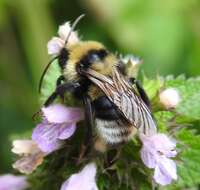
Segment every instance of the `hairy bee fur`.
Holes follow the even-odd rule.
[[[136,128],[124,124],[123,120],[120,119],[120,116],[115,116],[118,114],[113,107],[112,103],[108,100],[100,89],[96,85],[92,83],[88,85],[87,92],[81,92],[83,93],[87,93],[91,99],[95,115],[95,124],[99,137],[103,139],[106,143],[111,144],[116,144],[128,141],[136,132]],[[110,53],[106,49],[101,43],[93,41],[86,42],[81,42],[70,47],[69,48],[69,58],[65,67],[63,71],[63,75],[67,81],[82,80],[82,76],[77,73],[77,67],[83,64],[83,68],[87,70],[87,67],[96,71],[106,76],[111,76],[113,67],[117,66],[118,62],[117,57]],[[82,96],[78,93],[78,97]],[[104,106],[102,103],[108,104]],[[109,115],[109,110],[112,110]],[[81,85],[88,84],[86,83]]]
[[[116,57],[112,54],[107,52],[105,48],[101,43],[93,41],[88,41],[86,42],[81,42],[73,45],[69,47],[69,58],[67,63],[63,72],[64,77],[70,81],[77,80],[81,77],[77,74],[77,65],[82,63],[84,68],[89,67],[105,75],[109,75],[112,71],[112,67],[117,63],[117,61]],[[93,56],[96,55],[100,57],[98,59],[96,56],[96,60],[91,56]],[[88,62],[91,61],[92,63]],[[98,63],[102,62],[101,63],[101,64]],[[102,61],[103,58],[103,63]]]

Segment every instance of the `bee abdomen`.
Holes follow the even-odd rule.
[[[97,131],[100,137],[108,144],[118,144],[126,142],[135,134],[135,128],[133,127],[127,126],[125,125],[121,122],[119,120],[115,121],[109,121],[98,119],[96,119],[96,121]]]

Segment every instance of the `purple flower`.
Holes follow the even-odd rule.
[[[42,109],[44,117],[42,123],[38,124],[36,128],[33,131],[32,140],[22,139],[13,141],[13,145],[12,152],[19,155],[20,157],[12,166],[16,169],[22,173],[29,174],[33,172],[43,161],[43,158],[50,153],[60,148],[64,140],[72,136],[76,129],[76,124],[79,120],[83,119],[83,113],[81,109],[77,108],[68,108],[60,104],[56,104]]]
[[[1,175],[0,178],[0,190],[23,190],[27,188],[28,188],[29,185],[27,181],[26,182],[26,177],[24,176],[15,176],[11,174],[7,174],[5,175]]]
[[[12,165],[14,169],[16,169],[22,173],[29,174],[33,172],[40,164],[42,164],[45,153],[42,152],[39,148],[37,144],[33,140],[23,139],[19,139],[21,140],[17,140],[13,141],[13,145],[12,152],[19,155],[21,157]]]
[[[76,123],[81,120],[83,119],[83,114],[82,110],[78,108],[66,107],[60,104],[54,104],[46,108],[42,108],[42,110],[44,117],[42,123],[38,124],[34,130],[33,131],[32,138],[37,144],[40,149],[44,152],[48,154],[60,148],[64,141],[63,140],[70,138],[74,133],[76,129]]]
[[[85,190],[98,190],[98,188],[96,184],[95,178],[96,174],[96,165],[93,163],[91,163],[87,165],[78,173],[74,174],[67,180],[63,183],[60,190],[80,190],[78,189]]]
[[[32,154],[39,151],[39,149],[37,145],[33,140],[27,139],[17,139],[19,140],[14,140],[12,143],[12,149],[11,151],[16,154],[20,155],[27,154],[25,155]]]
[[[58,55],[62,48],[64,48],[67,44],[67,46],[72,45],[78,42],[79,42],[79,38],[77,32],[73,31],[72,31],[70,36],[68,40],[68,42],[66,45],[65,42],[66,40],[70,31],[71,31],[71,27],[69,22],[67,22],[60,26],[59,25],[58,33],[59,37],[54,37],[49,41],[47,45],[48,53],[48,54],[53,55]]]
[[[157,134],[150,136],[146,136],[142,134],[141,133],[140,138],[143,144],[143,146],[141,150],[141,156],[142,160],[147,167],[155,169],[154,172],[154,179],[158,184],[165,185],[170,184],[173,180],[177,180],[176,165],[174,161],[169,158],[174,157],[175,157],[177,153],[175,149],[176,145],[176,143],[172,141],[164,134]]]

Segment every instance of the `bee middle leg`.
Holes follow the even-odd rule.
[[[140,95],[140,96],[146,105],[147,107],[151,109],[151,104],[148,96],[144,89],[138,80],[134,78],[130,78],[129,81],[133,84],[135,84],[138,91]]]
[[[46,107],[50,105],[57,97],[58,96],[64,96],[64,93],[68,91],[72,91],[76,88],[79,87],[79,83],[64,83],[56,87],[56,89],[49,97],[45,102],[44,105]]]

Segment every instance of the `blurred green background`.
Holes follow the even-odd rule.
[[[139,56],[144,60],[143,69],[148,76],[155,77],[158,73],[164,75],[172,74],[177,75],[184,73],[187,77],[200,75],[200,0],[125,0],[121,1],[111,0],[58,0],[20,0],[16,1],[12,0],[0,0],[0,173],[8,172],[11,168],[12,158],[10,151],[11,146],[10,135],[17,133],[22,133],[29,130],[34,127],[34,123],[31,118],[33,113],[39,109],[37,87],[39,78],[44,67],[50,58],[47,54],[46,44],[49,39],[56,34],[58,26],[64,22],[69,20],[73,20],[82,13],[86,14],[85,18],[79,23],[78,28],[79,33],[83,40],[97,40],[103,42],[111,51],[125,54],[130,53]]]

